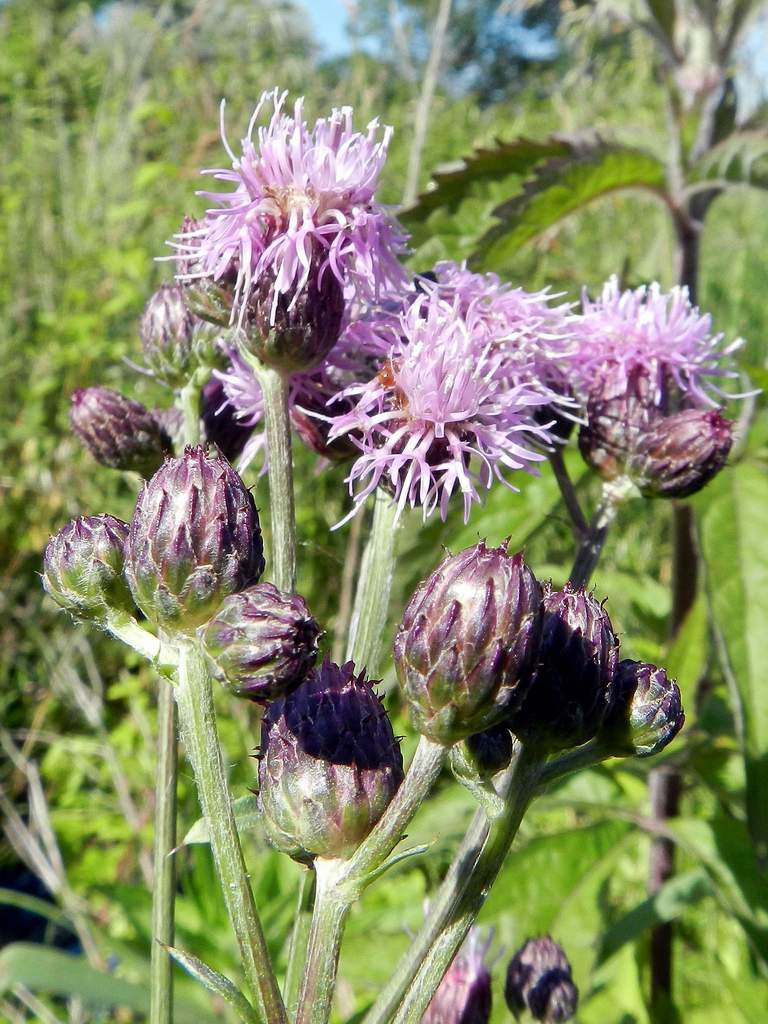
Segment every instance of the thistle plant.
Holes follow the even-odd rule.
[[[347,107],[307,125],[301,105],[275,90],[262,96],[238,151],[221,134],[232,168],[211,172],[231,190],[202,193],[213,208],[185,222],[173,241],[178,278],[152,296],[140,326],[146,367],[171,390],[170,408],[150,413],[136,402],[98,387],[75,393],[72,428],[102,463],[146,474],[130,525],[106,515],[75,520],[51,539],[45,557],[44,586],[64,609],[113,633],[157,666],[160,720],[153,961],[151,1024],[168,1024],[172,1011],[171,956],[230,1004],[241,1020],[325,1024],[330,1018],[345,924],[352,905],[392,864],[427,852],[401,846],[409,825],[448,766],[479,804],[409,950],[365,1018],[367,1022],[487,1022],[492,982],[472,929],[531,802],[558,779],[613,757],[649,757],[671,743],[685,721],[679,691],[663,668],[625,658],[607,603],[589,588],[591,575],[620,502],[692,495],[725,467],[734,428],[719,411],[737,343],[726,345],[680,287],[665,295],[657,284],[623,292],[614,278],[579,307],[446,261],[415,277],[404,268],[406,234],[375,194],[390,135],[374,121],[360,134]],[[551,463],[574,521],[574,567],[568,582],[539,581],[522,554],[479,542],[459,552],[434,552],[432,571],[404,605],[395,635],[386,634],[399,519],[445,517],[457,504],[467,521],[488,490],[502,484],[513,493]],[[316,884],[305,964],[294,941],[290,981],[282,987],[269,953],[240,841],[217,730],[214,681],[226,690],[224,702],[244,697],[262,707],[257,808],[268,842],[315,874]],[[375,505],[342,665],[325,656],[325,628],[295,589],[297,548],[292,469],[293,433],[317,454],[347,466],[348,519]],[[174,944],[175,716],[196,783],[224,899],[240,952],[245,990]],[[563,951],[548,938],[529,941],[510,963],[505,992],[510,1009],[550,1022],[570,1019],[578,995]],[[605,480],[602,500],[588,528],[559,454],[575,422],[584,459]],[[243,476],[255,460],[268,475],[271,545],[265,559],[260,514]],[[419,742],[406,770],[390,716],[405,705]],[[381,651],[391,654],[400,689],[385,699],[376,691]]]

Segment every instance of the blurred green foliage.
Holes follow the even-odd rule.
[[[214,1],[107,5],[11,0],[0,7],[0,718],[24,761],[8,758],[0,779],[4,792],[24,810],[28,793],[24,763],[38,764],[68,886],[105,955],[139,991],[147,982],[150,900],[141,869],[151,843],[153,683],[149,672],[114,643],[94,632],[82,634],[42,597],[37,574],[48,533],[81,512],[107,511],[129,519],[137,482],[94,465],[67,431],[68,395],[78,386],[101,382],[162,405],[168,396],[129,367],[139,355],[136,324],[145,300],[169,268],[155,260],[185,213],[199,211],[198,169],[221,162],[217,106],[226,95],[228,131],[236,138],[256,97],[274,84],[305,94],[310,116],[332,104],[352,103],[361,122],[375,116],[397,127],[384,182],[384,198],[397,204],[404,182],[419,80],[363,48],[327,62],[306,29],[307,16],[293,4]],[[745,782],[736,738],[738,705],[735,706],[712,642],[703,593],[673,650],[668,647],[670,561],[669,509],[626,509],[597,574],[628,657],[669,659],[689,700],[687,731],[665,757],[685,770],[684,816],[673,824],[679,839],[679,874],[670,888],[649,902],[645,889],[648,842],[646,768],[643,762],[600,768],[561,785],[536,806],[481,918],[508,953],[533,932],[551,931],[567,948],[583,998],[579,1021],[639,1024],[649,1020],[647,928],[658,920],[677,919],[679,956],[674,963],[682,1018],[688,1024],[759,1020],[767,999],[768,909],[764,874],[756,865],[745,824]],[[515,68],[514,89],[484,87],[483,103],[449,77],[437,93],[421,177],[478,146],[522,136],[543,140],[553,132],[594,131],[624,146],[642,146],[664,161],[662,91],[650,62],[650,43],[637,35],[620,32],[598,46],[568,38],[555,65]],[[549,285],[573,298],[614,271],[630,283],[655,278],[673,282],[673,238],[665,213],[653,201],[631,193],[613,193],[513,252],[499,270],[530,289]],[[338,1020],[352,1019],[370,1001],[417,929],[423,901],[445,868],[472,808],[469,797],[446,779],[414,823],[410,839],[432,843],[429,857],[395,870],[372,888],[352,913],[337,998]],[[523,482],[520,495],[498,488],[466,527],[457,513],[425,527],[413,516],[404,529],[392,603],[393,621],[413,586],[435,564],[444,545],[455,549],[485,536],[522,547],[539,575],[563,582],[572,556],[572,538],[550,475]],[[768,196],[742,189],[718,200],[710,213],[703,241],[701,305],[712,311],[717,329],[747,338],[743,362],[763,382],[768,351],[764,253],[768,244]],[[330,647],[349,530],[329,532],[346,507],[342,470],[326,467],[320,474],[307,452],[297,456],[301,591],[328,630]],[[178,944],[236,978],[236,952],[205,844],[179,850]],[[521,176],[471,184],[453,210],[440,209],[413,227],[415,267],[468,256],[493,222],[492,207],[521,188]],[[23,1013],[18,987],[57,993],[47,1004],[61,1010],[63,998],[90,993],[89,1007],[116,996],[103,977],[84,976],[79,991],[66,961],[46,961],[48,984],[31,956],[0,952],[0,1016]],[[246,851],[271,948],[280,971],[292,919],[299,868],[263,846],[256,832]],[[256,711],[219,694],[223,742],[232,762],[231,789],[243,796],[255,782]],[[760,536],[767,428],[761,402],[746,456],[761,479],[741,504],[747,545],[760,545],[763,565],[768,539]],[[720,555],[714,570],[727,580],[731,549],[718,548],[717,524],[730,515],[723,489],[701,497],[705,543]],[[180,975],[179,1020],[226,1015]],[[761,576],[750,580],[729,606],[735,638],[745,612],[766,600]],[[180,836],[198,819],[193,787],[185,770],[180,785]],[[755,670],[762,628],[753,608],[747,641],[735,652]],[[586,505],[596,498],[596,484],[573,458],[568,461]],[[392,695],[398,728],[412,749],[409,728]],[[254,480],[256,499],[266,505],[265,483]],[[16,860],[8,844],[0,852],[0,866]],[[494,1022],[509,1019],[497,994]],[[130,990],[120,1000],[139,1014]],[[26,1020],[44,1019],[27,1004]],[[499,77],[497,52],[488,72]]]

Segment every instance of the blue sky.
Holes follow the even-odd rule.
[[[315,27],[316,35],[322,45],[326,55],[332,56],[347,52],[349,45],[346,29],[346,9],[342,0],[303,0]]]

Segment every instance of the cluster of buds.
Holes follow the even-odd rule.
[[[384,707],[364,673],[356,674],[352,661],[339,667],[326,658],[301,685],[269,705],[262,721],[262,740],[259,758],[259,805],[268,841],[278,849],[301,861],[322,858],[344,858],[350,856],[383,814],[403,779],[402,755]]]
[[[526,1009],[535,1020],[550,1024],[562,1024],[574,1016],[578,1003],[578,990],[573,982],[571,966],[563,949],[547,935],[539,938],[528,940],[509,962],[505,985],[505,996],[508,1007],[517,1020]]]

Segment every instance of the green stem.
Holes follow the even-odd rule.
[[[302,972],[309,940],[315,894],[315,876],[313,870],[302,868],[295,919],[290,942],[284,989],[284,996],[289,1020],[295,1021],[297,1012]]]
[[[582,746],[553,759],[545,765],[541,772],[539,782],[541,788],[548,785],[567,775],[583,769],[590,768],[613,755],[595,738],[582,745]]]
[[[317,881],[314,912],[312,918],[307,958],[296,1024],[327,1024],[331,1013],[339,956],[345,921],[351,905],[351,900],[338,890],[338,878],[343,861],[317,859],[314,863]]]
[[[578,588],[587,586],[598,563],[608,531],[616,516],[620,505],[634,490],[632,483],[625,477],[603,483],[601,499],[590,523],[587,534],[582,538],[578,548],[569,581],[573,587]]]
[[[176,794],[177,772],[176,707],[171,683],[161,678],[159,682],[156,781],[156,800],[154,822],[154,881],[152,897],[152,938],[150,976],[150,1003],[149,1024],[171,1024],[173,1011],[172,961],[166,949],[174,944],[174,917],[176,876],[173,852],[176,845]]]
[[[443,885],[451,887],[438,927],[433,926],[436,938],[417,970],[394,1019],[395,1024],[418,1024],[448,967],[458,951],[484,902],[502,867],[526,810],[537,788],[541,764],[539,756],[522,747],[512,772],[505,814],[491,824],[487,840],[470,871],[449,873]]]
[[[198,445],[201,440],[201,419],[200,412],[202,388],[210,376],[210,369],[206,367],[201,367],[193,373],[187,384],[178,393],[177,404],[184,416],[183,445]]]
[[[347,658],[354,661],[358,668],[365,667],[371,676],[376,673],[387,621],[394,563],[396,535],[396,504],[383,488],[378,488],[376,492],[371,532],[363,557],[350,628],[347,652]]]
[[[180,642],[178,678],[176,693],[182,738],[193,769],[203,812],[208,825],[210,841],[227,910],[237,939],[246,980],[258,1002],[258,1010],[266,1024],[287,1024],[285,1010],[272,968],[263,932],[249,884],[231,803],[217,730],[211,680],[204,658],[193,640]]]
[[[135,619],[125,613],[111,612],[103,624],[105,630],[151,662],[155,662],[160,655],[161,647],[160,639],[139,625]]]
[[[567,469],[563,456],[563,450],[558,445],[549,455],[549,460],[575,533],[578,540],[583,540],[587,535],[589,528],[581,508],[574,486]]]
[[[289,376],[262,364],[252,356],[247,358],[257,375],[263,398],[268,461],[272,542],[272,580],[279,590],[287,593],[295,591],[296,579],[296,532],[294,498],[292,440],[289,407]]]

